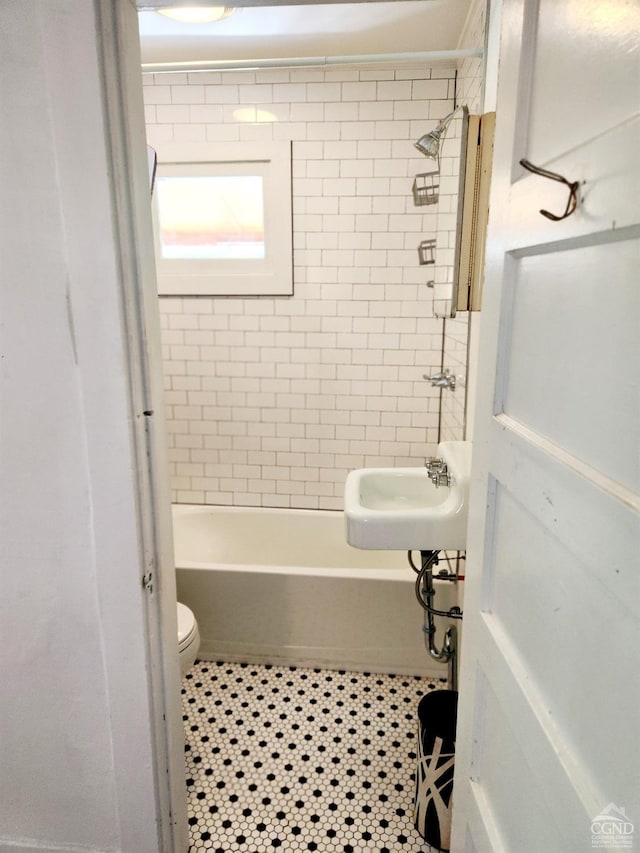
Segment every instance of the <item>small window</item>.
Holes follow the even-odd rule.
[[[159,294],[164,295],[292,295],[291,170],[290,143],[260,145],[260,152],[255,152],[255,146],[240,143],[230,146],[214,144],[164,145],[158,153],[158,167],[154,200],[154,223]]]
[[[218,174],[206,175],[192,173],[199,170],[197,166],[184,168],[184,174],[161,175],[158,180],[159,241],[162,259],[201,260],[215,260],[226,259],[244,260],[265,259],[263,175]],[[177,172],[180,168],[176,166],[172,171]]]

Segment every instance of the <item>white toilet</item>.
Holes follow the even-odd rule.
[[[191,667],[196,659],[200,645],[200,636],[197,622],[193,613],[190,608],[178,601],[177,608],[178,644],[181,675],[183,677]]]

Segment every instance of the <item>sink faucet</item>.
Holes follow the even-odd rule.
[[[436,457],[431,457],[425,461],[425,465],[430,480],[438,487],[441,485],[451,486],[451,476],[443,459]]]

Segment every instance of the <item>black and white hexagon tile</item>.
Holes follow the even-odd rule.
[[[229,663],[197,662],[183,680],[183,698],[191,851],[210,850],[214,853],[272,853],[276,850],[328,853],[359,853],[363,851],[421,853],[429,849],[413,826],[413,806],[417,737],[417,704],[426,691],[446,687],[445,680],[435,682],[421,677]]]

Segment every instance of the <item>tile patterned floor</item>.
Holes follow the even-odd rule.
[[[416,745],[416,710],[419,699],[429,690],[446,687],[446,683],[418,677],[243,664],[197,662],[183,681],[183,695],[191,851],[210,850],[214,853],[271,853],[275,850],[332,853],[359,853],[365,851],[417,853],[428,850],[412,823]]]

